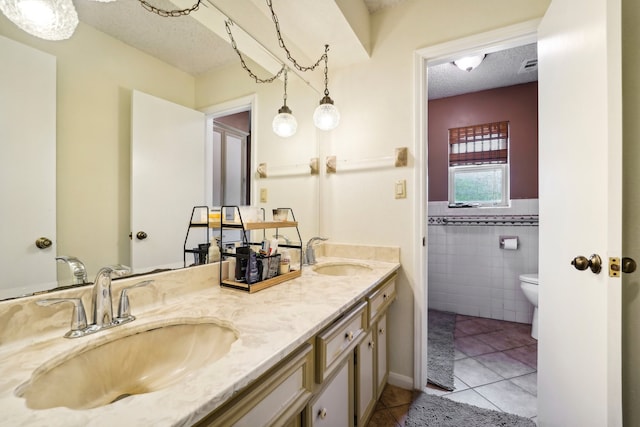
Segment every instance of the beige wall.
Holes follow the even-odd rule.
[[[622,21],[623,37],[622,42],[623,76],[623,256],[631,257],[640,262],[640,197],[640,175],[636,164],[640,158],[640,76],[640,29],[637,24],[640,20],[640,3],[636,0],[622,0]],[[623,375],[623,414],[625,426],[640,426],[640,371],[638,367],[640,360],[640,272],[634,274],[622,276],[623,305],[622,309]]]
[[[416,157],[413,109],[415,94],[413,75],[414,50],[542,16],[550,0],[532,0],[515,3],[509,0],[450,0],[410,0],[371,16],[371,60],[340,70],[330,69],[329,90],[342,115],[341,125],[333,132],[316,131],[310,117],[321,96],[295,77],[290,80],[288,103],[299,121],[298,133],[291,139],[280,139],[271,133],[271,121],[282,102],[282,85],[257,85],[235,65],[195,79],[81,24],[76,35],[69,41],[52,43],[38,40],[23,33],[0,16],[0,34],[58,56],[59,95],[58,112],[58,232],[60,254],[70,250],[87,260],[91,271],[106,263],[128,261],[130,93],[133,88],[192,108],[201,108],[256,93],[254,166],[265,161],[271,167],[305,165],[311,157],[336,155],[340,161],[392,156],[395,147],[408,146],[410,154],[410,167],[309,177],[305,175],[255,181],[253,195],[259,187],[269,188],[269,201],[265,206],[292,206],[303,227],[303,240],[318,233],[338,242],[396,245],[401,247],[403,270],[399,279],[399,299],[391,308],[391,371],[410,380],[413,374],[413,323],[414,293],[422,294],[422,278],[415,275],[414,245],[419,238],[413,216],[416,206],[414,170],[423,166]],[[395,200],[393,192],[395,180],[407,180],[408,199]],[[66,236],[80,236],[65,242]]]
[[[391,371],[401,376],[413,378],[413,347],[414,295],[422,295],[422,278],[416,275],[417,262],[414,251],[415,242],[422,238],[415,226],[414,212],[418,201],[415,196],[414,168],[424,167],[416,157],[414,113],[414,98],[418,96],[414,87],[414,51],[421,48],[541,17],[549,4],[549,0],[514,2],[507,0],[488,0],[484,1],[456,0],[444,2],[437,0],[410,0],[372,15],[372,56],[369,61],[341,70],[332,70],[330,77],[331,96],[341,109],[342,121],[339,127],[323,139],[321,147],[324,153],[335,155],[340,159],[372,158],[392,155],[395,147],[408,146],[410,154],[410,167],[356,173],[339,173],[323,181],[321,208],[323,232],[334,240],[355,243],[374,243],[400,246],[403,272],[400,276],[398,301],[391,307],[390,324]],[[408,197],[404,199],[394,199],[394,184],[397,180],[406,180]]]
[[[128,264],[130,259],[129,241],[130,181],[130,109],[132,88],[193,108],[195,82],[193,77],[81,23],[71,39],[58,42],[49,42],[30,36],[22,31],[0,14],[0,34],[53,55],[57,57],[57,194],[57,224],[58,254],[79,256],[87,266],[91,278],[101,266],[117,263]],[[37,121],[37,110],[33,118]]]

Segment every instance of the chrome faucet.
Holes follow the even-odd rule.
[[[113,310],[111,290],[111,275],[123,276],[131,273],[131,268],[121,265],[116,266],[109,266],[101,268],[97,273],[92,290],[92,301],[93,325],[97,330],[109,327],[114,326],[113,315]]]
[[[312,237],[308,242],[306,246],[305,255],[304,253],[305,264],[307,265],[311,265],[316,264],[315,251],[313,247],[313,244],[317,241],[324,241],[328,240],[328,238],[318,237]]]
[[[113,309],[111,291],[111,280],[112,276],[122,277],[131,273],[131,268],[123,265],[115,265],[101,268],[98,272],[91,291],[92,303],[93,323],[88,325],[83,304],[81,298],[52,298],[36,301],[39,306],[47,306],[65,302],[74,304],[71,328],[63,337],[70,338],[77,338],[133,321],[135,317],[131,315],[127,290],[147,285],[154,282],[151,280],[142,281],[121,290],[118,317],[113,317]]]
[[[73,256],[57,256],[55,259],[58,261],[65,262],[69,267],[73,276],[72,285],[83,284],[87,283],[87,274],[85,266],[79,259]]]

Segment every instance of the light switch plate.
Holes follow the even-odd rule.
[[[263,203],[267,203],[268,197],[268,192],[266,188],[260,188],[260,202]]]
[[[401,199],[406,198],[406,180],[398,180],[400,181],[396,181],[395,188],[395,198],[397,199]]]

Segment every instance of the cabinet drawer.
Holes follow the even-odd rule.
[[[346,315],[317,336],[316,341],[316,382],[321,383],[327,378],[340,363],[344,356],[354,348],[361,340],[367,325],[366,318],[366,312],[367,302],[362,302],[349,312]]]
[[[292,422],[301,412],[311,398],[313,353],[311,344],[306,344],[285,361],[249,386],[246,392],[242,393],[196,425],[200,427],[216,427],[221,426],[248,427],[282,425]]]
[[[396,280],[397,274],[394,274],[377,290],[367,297],[369,314],[368,317],[370,324],[381,314],[396,297]]]

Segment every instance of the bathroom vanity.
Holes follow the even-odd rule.
[[[219,287],[219,264],[211,264],[136,278],[123,279],[112,282],[114,299],[122,289],[144,279],[155,279],[153,284],[130,291],[131,314],[137,317],[133,322],[88,336],[74,339],[62,338],[69,327],[71,307],[40,307],[35,303],[42,295],[0,302],[0,409],[3,414],[0,425],[133,425],[251,425],[307,425],[320,426],[365,425],[388,378],[386,313],[396,294],[395,277],[400,266],[398,248],[326,244],[318,246],[318,265],[305,267],[300,277],[254,294]],[[138,382],[140,388],[118,389],[120,383],[106,384],[106,378],[117,377],[123,382],[136,376],[135,369],[146,372]],[[47,387],[59,387],[55,395],[68,395],[68,404],[62,406],[43,396]],[[79,297],[89,305],[87,288],[60,291],[56,297]],[[99,399],[87,402],[81,398],[92,388],[100,388]],[[94,353],[99,354],[93,363],[82,366],[79,362]],[[64,371],[64,375],[47,377]]]

